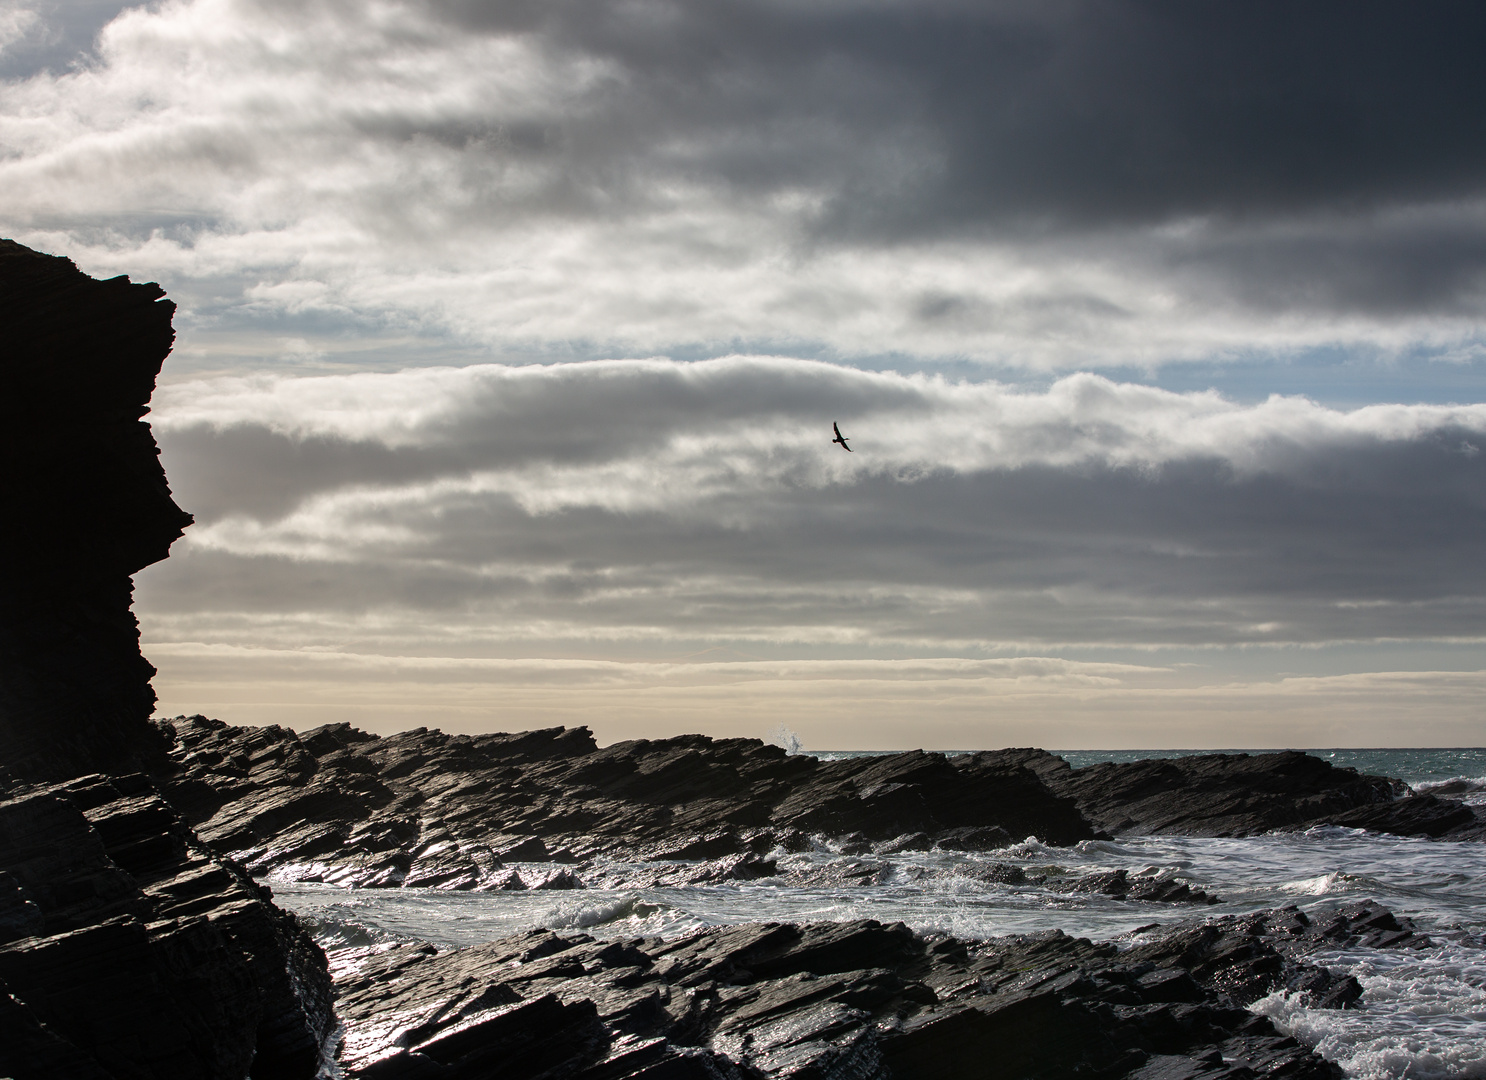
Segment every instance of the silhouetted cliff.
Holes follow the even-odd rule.
[[[148,721],[156,699],[149,682],[155,671],[140,654],[137,623],[130,611],[133,573],[164,557],[191,518],[172,501],[149,426],[142,422],[160,367],[173,345],[173,305],[157,284],[132,284],[126,276],[100,281],[86,276],[68,259],[41,254],[8,240],[0,240],[0,372],[7,408],[0,430],[4,517],[0,540],[5,579],[0,591],[0,763],[21,778],[55,780],[93,771],[119,771],[156,761],[160,743]]]

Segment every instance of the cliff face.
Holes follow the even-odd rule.
[[[100,281],[83,274],[70,260],[38,253],[8,240],[0,240],[0,377],[6,392],[6,415],[0,425],[0,495],[4,508],[0,555],[8,575],[0,586],[0,765],[22,779],[55,780],[93,771],[121,771],[158,761],[161,745],[148,720],[156,699],[149,682],[155,671],[140,654],[138,626],[131,612],[132,574],[165,556],[191,518],[172,501],[150,428],[142,421],[162,363],[173,345],[173,305],[157,284],[132,284],[126,276]]]

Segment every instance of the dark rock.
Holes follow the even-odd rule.
[[[191,518],[172,502],[149,427],[142,421],[160,368],[173,343],[173,305],[155,284],[131,284],[126,276],[98,282],[71,263],[0,239],[0,320],[5,337],[0,366],[11,407],[0,435],[8,526],[0,533],[0,559],[11,571],[0,601],[0,759],[15,778],[54,781],[94,770],[122,772],[161,762],[164,746],[148,720],[156,701],[149,682],[155,671],[139,653],[137,625],[131,611],[131,574],[163,557]]]
[[[982,851],[995,850],[1011,846],[1017,840],[1004,829],[998,826],[989,827],[973,827],[948,830],[938,835],[935,840],[935,846],[942,850],[955,851]]]
[[[241,868],[212,854],[142,776],[89,776],[66,784],[34,788],[0,804],[0,981],[4,982],[7,1038],[0,1040],[0,1074],[17,1078],[68,1076],[244,1077],[314,1077],[334,1021],[324,954]]]
[[[1486,838],[1486,823],[1468,806],[1426,795],[1412,796],[1402,781],[1360,774],[1308,754],[1292,751],[1267,754],[1215,754],[1122,763],[1102,763],[1074,770],[1063,759],[1037,749],[1013,749],[980,755],[1023,767],[1036,774],[1054,793],[1070,798],[1093,826],[1109,834],[1156,834],[1199,836],[1249,836],[1275,830],[1296,830],[1331,824],[1413,836],[1468,839]]]
[[[1259,1075],[1338,1080],[1340,1071],[1241,1005],[1278,988],[1307,994],[1324,1008],[1347,1004],[1347,980],[1305,962],[1305,955],[1333,941],[1294,908],[1210,922],[1146,929],[1141,944],[1127,951],[1054,932],[976,942],[913,934],[903,926],[866,921],[835,924],[753,924],[708,929],[681,939],[596,940],[584,934],[539,931],[450,953],[416,945],[344,950],[332,955],[345,1038],[340,1066],[349,1077],[462,1077],[501,1061],[501,1075],[585,1078],[758,1077],[885,1080],[895,1077],[1243,1077]],[[1391,916],[1380,908],[1360,907],[1336,914],[1347,934],[1378,932]]]
[[[158,723],[172,747],[172,764],[157,779],[206,840],[244,863],[255,875],[271,872],[295,879],[367,886],[415,885],[451,889],[490,888],[512,883],[508,863],[607,861],[596,876],[583,869],[573,879],[595,876],[611,888],[772,877],[769,850],[807,847],[810,833],[825,837],[841,853],[930,849],[977,850],[1005,846],[1014,835],[1065,844],[1094,835],[1069,800],[1050,794],[1034,774],[1018,765],[918,753],[820,763],[754,740],[690,736],[597,748],[586,728],[470,737],[420,729],[381,739],[338,724],[299,735],[282,727],[239,728],[197,716]],[[642,862],[703,863],[706,868],[635,869]],[[541,879],[521,870],[526,887],[538,887]]]
[[[1125,899],[1158,902],[1216,904],[1219,900],[1200,890],[1195,890],[1183,882],[1146,876],[1131,877],[1126,869],[1117,870],[1070,879],[1042,879],[1043,886],[1055,892],[1083,893],[1097,893]]]
[[[197,716],[159,723],[172,748],[172,763],[157,780],[205,838],[258,873],[348,885],[474,889],[514,887],[509,863],[583,862],[575,877],[620,889],[773,875],[740,855],[806,848],[812,834],[838,854],[879,857],[910,851],[987,851],[1029,835],[1057,845],[1095,837],[1099,829],[1229,836],[1369,817],[1378,827],[1454,829],[1475,818],[1468,807],[1422,815],[1428,797],[1395,798],[1396,782],[1338,769],[1305,754],[1218,755],[1077,770],[1043,751],[1012,750],[956,756],[919,753],[822,762],[753,740],[686,736],[597,747],[586,728],[471,737],[420,729],[381,739],[341,725],[298,735],[284,727],[239,728]],[[1122,880],[1114,893],[1136,901],[1211,903],[1214,899],[1184,883],[1137,877]],[[824,869],[819,884],[867,884],[890,872],[886,863],[865,860]],[[587,864],[597,857],[606,865],[594,875]],[[645,862],[670,864],[663,870],[639,869]],[[528,888],[541,878],[521,871]]]

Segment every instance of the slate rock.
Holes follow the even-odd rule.
[[[1312,924],[1295,908],[1145,929],[1130,950],[1052,932],[968,942],[868,920],[834,924],[761,923],[708,928],[677,939],[599,940],[583,933],[538,931],[450,952],[411,944],[340,950],[331,955],[345,1037],[339,1064],[348,1079],[472,1076],[499,1060],[502,1076],[616,1080],[675,1077],[886,1080],[890,1077],[1249,1077],[1266,1074],[1306,1080],[1339,1080],[1340,1071],[1240,1004],[1277,988],[1307,994],[1323,1008],[1345,1005],[1345,981],[1305,959],[1339,939],[1389,931],[1391,912],[1360,905]]]
[[[1035,774],[1052,792],[1070,798],[1093,827],[1109,835],[1252,836],[1275,830],[1301,830],[1327,824],[1439,839],[1480,839],[1486,836],[1486,821],[1469,806],[1427,795],[1413,795],[1401,780],[1360,774],[1355,769],[1335,767],[1321,758],[1295,751],[1264,754],[1209,754],[1121,763],[1105,762],[1074,770],[1061,758],[1038,749],[1010,749],[979,755],[1023,767]]]
[[[4,982],[7,1038],[0,1041],[0,1074],[21,1079],[72,1075],[203,1077],[314,1077],[334,1023],[325,957],[292,916],[274,907],[267,891],[237,866],[207,850],[144,776],[94,777],[25,789],[0,803],[0,907],[9,914],[0,943],[0,981]]]

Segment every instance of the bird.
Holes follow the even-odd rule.
[[[836,422],[833,422],[833,429],[835,433],[835,437],[832,442],[839,445],[848,452],[852,452],[850,447],[847,444],[847,439],[842,435]]]

